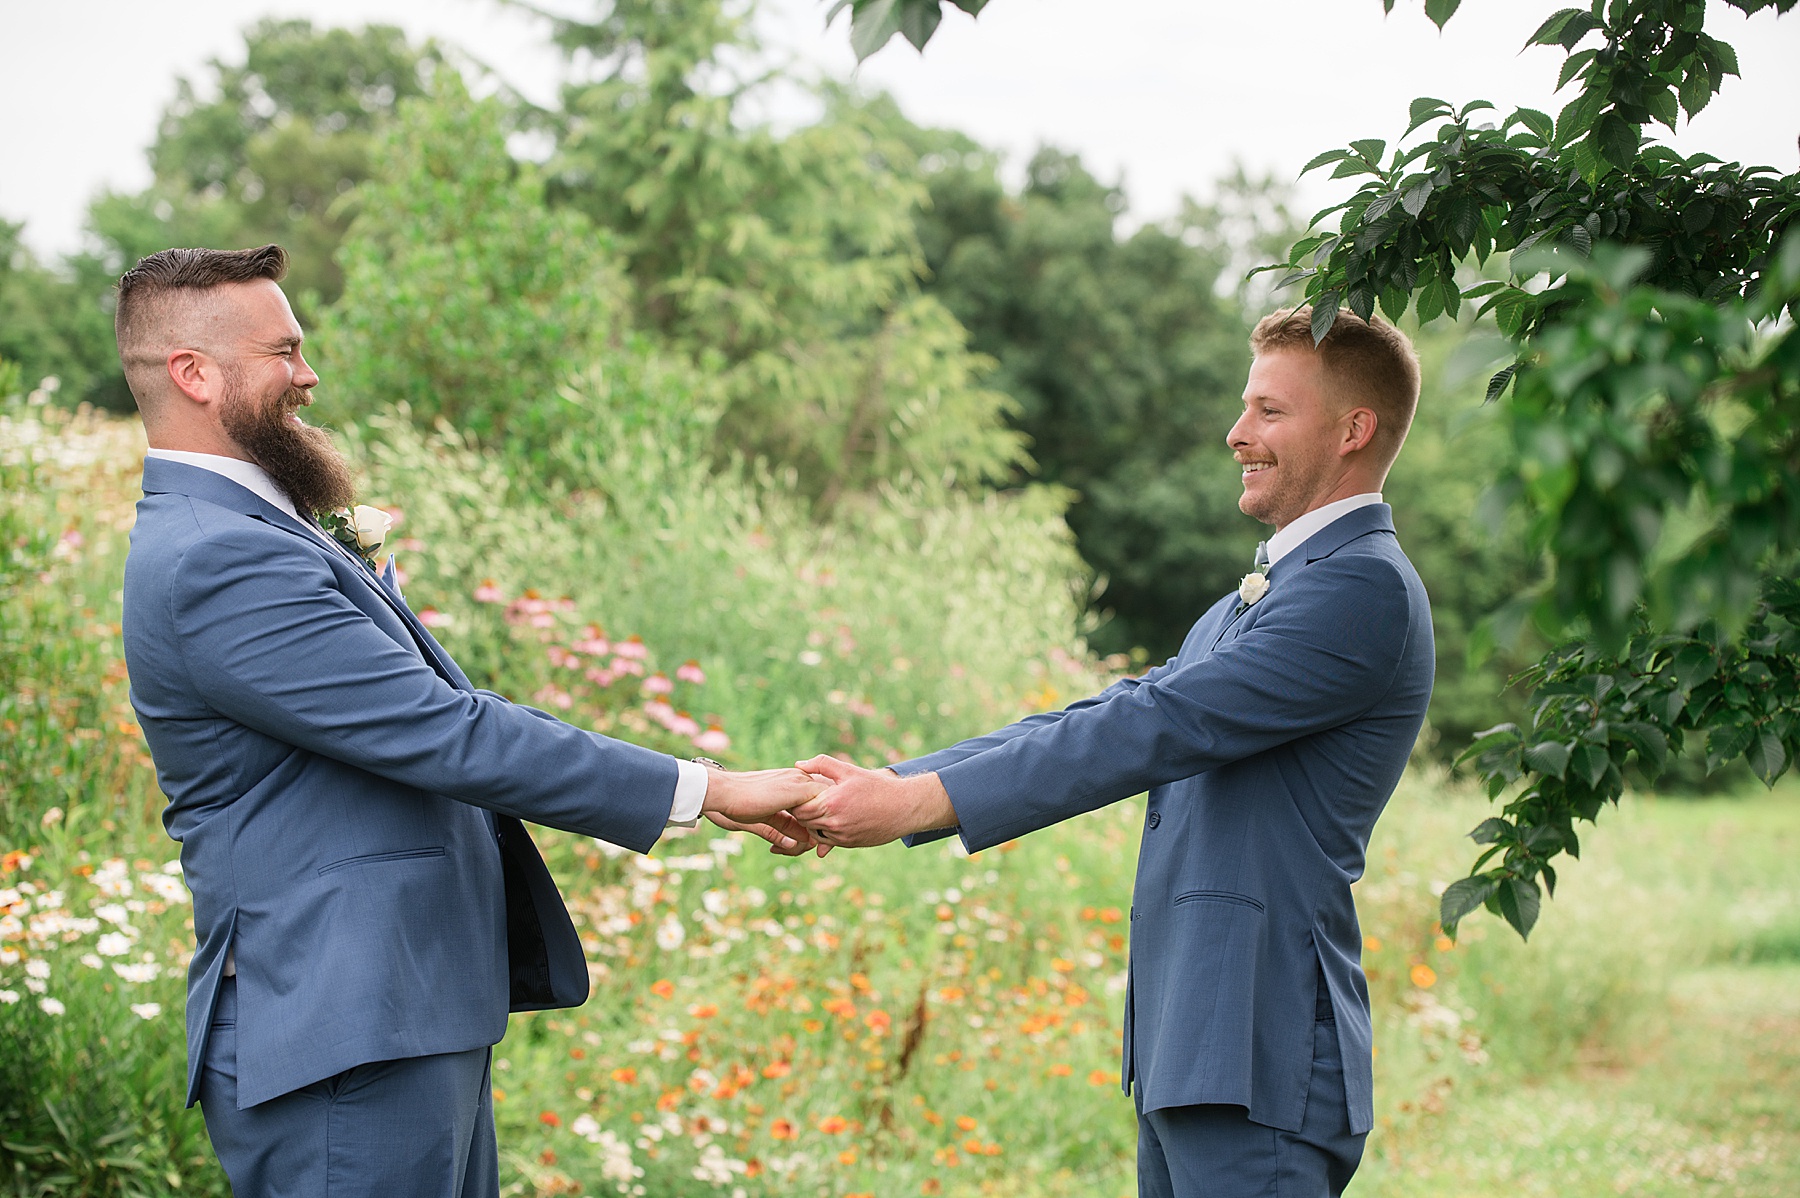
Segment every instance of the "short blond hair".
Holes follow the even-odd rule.
[[[1376,437],[1385,462],[1392,464],[1414,419],[1421,387],[1419,359],[1411,340],[1395,326],[1379,319],[1368,321],[1347,310],[1340,310],[1324,339],[1315,345],[1312,332],[1312,306],[1307,305],[1264,316],[1252,332],[1249,345],[1256,356],[1279,350],[1296,350],[1318,354],[1328,384],[1357,406],[1368,407],[1378,415]]]

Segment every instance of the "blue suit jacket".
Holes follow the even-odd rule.
[[[1313,1023],[1321,976],[1336,1015],[1353,1133],[1372,1127],[1370,1018],[1351,883],[1361,875],[1371,829],[1402,774],[1426,711],[1434,674],[1434,650],[1427,594],[1394,537],[1390,508],[1380,504],[1352,511],[1322,530],[1273,566],[1267,597],[1240,613],[1235,593],[1221,600],[1194,626],[1177,656],[1142,677],[1119,682],[1095,697],[894,767],[906,775],[936,769],[955,807],[964,841],[972,852],[1147,790],[1147,811],[1132,909],[1130,969],[1125,1018],[1124,1083],[1139,1086],[1145,1111],[1191,1104],[1240,1104],[1256,1122],[1300,1131],[1312,1067]]]
[[[188,976],[189,1105],[196,1100],[206,1037],[228,950],[235,954],[239,1003],[237,1050],[240,1107],[249,1107],[364,1062],[461,1051],[498,1042],[510,1010],[579,1005],[589,992],[585,960],[566,910],[520,818],[647,850],[664,829],[678,773],[674,758],[577,729],[473,686],[391,588],[277,508],[223,476],[185,464],[149,459],[126,567],[123,620],[132,698],[169,802],[164,817],[193,893],[197,947]]]

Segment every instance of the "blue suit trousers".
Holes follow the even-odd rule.
[[[363,1064],[302,1088],[241,1110],[237,1106],[235,980],[226,980],[215,1008],[201,1083],[200,1102],[211,1141],[238,1198],[498,1198],[498,1172],[491,1090],[490,1048]]]
[[[1140,1198],[1339,1198],[1360,1162],[1366,1135],[1352,1135],[1336,1026],[1327,1007],[1314,1026],[1314,1062],[1302,1129],[1292,1133],[1252,1121],[1242,1106],[1215,1104],[1168,1107],[1144,1113],[1139,1106],[1138,1178]]]

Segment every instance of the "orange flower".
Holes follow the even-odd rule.
[[[973,1137],[969,1137],[962,1145],[962,1149],[972,1155],[980,1155],[983,1151],[983,1146],[979,1138]]]
[[[770,1135],[777,1140],[795,1140],[798,1136],[798,1130],[795,1124],[786,1118],[778,1118],[770,1125]]]
[[[808,1019],[802,1022],[804,1030],[809,1033],[816,1033],[822,1030],[824,1025],[821,1021],[814,1019]]]
[[[922,1195],[932,1196],[941,1195],[943,1191],[941,1182],[935,1178],[929,1178],[921,1183],[920,1191]]]
[[[883,1010],[874,1010],[866,1017],[865,1022],[867,1026],[878,1034],[884,1033],[890,1029],[892,1021],[891,1017]]]
[[[1108,907],[1101,910],[1100,915],[1101,922],[1109,924],[1121,922],[1123,914],[1118,907]]]
[[[933,1161],[950,1167],[956,1167],[960,1162],[960,1157],[954,1148],[943,1148],[935,1151],[933,1155]]]
[[[1071,972],[1076,968],[1075,963],[1071,960],[1060,958],[1053,958],[1051,962],[1052,968],[1057,972],[1066,974]]]
[[[962,988],[955,986],[947,986],[939,989],[938,996],[942,1001],[949,1002],[959,1001],[966,994]]]
[[[837,1158],[839,1163],[847,1166],[855,1164],[858,1158],[858,1154],[856,1148],[849,1148],[839,1153]]]
[[[493,1088],[491,1092],[492,1100],[497,1103],[505,1100],[506,1094],[504,1090],[499,1088]]]
[[[1455,947],[1455,943],[1446,936],[1440,935],[1435,938],[1434,945],[1435,949],[1441,953],[1447,953],[1453,951]]]
[[[1110,1071],[1102,1069],[1093,1069],[1088,1076],[1089,1083],[1095,1085],[1104,1085],[1111,1084],[1115,1079],[1115,1075]]]
[[[1091,921],[1097,919],[1099,915],[1098,909],[1092,906],[1086,906],[1081,911],[1080,918],[1085,921]]]
[[[872,990],[872,985],[868,977],[861,972],[852,974],[849,980],[853,988],[866,994]]]
[[[849,1125],[848,1121],[840,1116],[833,1115],[825,1117],[817,1122],[817,1128],[823,1133],[829,1135],[839,1134],[848,1129]]]
[[[754,1178],[762,1174],[765,1167],[759,1159],[755,1158],[751,1158],[745,1162],[745,1176],[748,1178]]]
[[[690,1005],[689,1014],[695,1018],[704,1019],[712,1018],[718,1014],[719,1009],[717,1005],[712,1003]]]
[[[652,993],[661,998],[667,999],[672,996],[674,989],[673,983],[666,979],[658,979],[650,988]]]
[[[1066,1077],[1071,1075],[1072,1071],[1071,1066],[1065,1063],[1056,1063],[1050,1067],[1049,1072],[1051,1076],[1060,1077]]]
[[[614,1082],[627,1085],[634,1083],[637,1078],[637,1072],[635,1068],[627,1066],[614,1069],[610,1075]]]
[[[978,1122],[974,1117],[966,1116],[959,1116],[956,1120],[956,1125],[958,1129],[965,1132],[972,1131],[978,1126]]]
[[[927,1122],[935,1126],[940,1126],[943,1122],[943,1117],[933,1110],[927,1109],[923,1111],[923,1116]]]
[[[538,1159],[540,1164],[548,1167],[556,1165],[557,1159],[554,1150],[546,1149],[540,1155]]]
[[[671,1089],[665,1091],[658,1099],[656,1105],[658,1110],[662,1112],[673,1111],[679,1103],[682,1092],[678,1089]]]
[[[1438,978],[1435,971],[1427,965],[1422,963],[1413,965],[1410,971],[1410,978],[1414,985],[1422,989],[1427,989],[1433,986]]]
[[[578,1046],[570,1048],[569,1054],[572,1059],[581,1060],[585,1058],[586,1054],[583,1048]]]
[[[786,1060],[778,1060],[763,1067],[761,1072],[763,1077],[771,1079],[777,1079],[788,1075],[791,1071],[791,1063]]]
[[[554,1111],[542,1111],[539,1116],[539,1122],[553,1128],[560,1127],[562,1122],[559,1116]]]
[[[1003,1154],[1003,1148],[998,1142],[989,1142],[982,1147],[983,1154],[989,1156],[997,1156]]]
[[[1373,953],[1379,953],[1382,949],[1382,942],[1380,938],[1372,935],[1364,937],[1363,947],[1366,952]]]

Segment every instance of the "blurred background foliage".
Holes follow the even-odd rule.
[[[59,376],[54,402],[130,411],[110,337],[110,282],[141,255],[171,244],[285,244],[295,256],[289,287],[326,374],[321,417],[355,421],[402,406],[427,433],[440,422],[576,491],[593,486],[572,446],[600,435],[601,417],[575,379],[648,373],[709,432],[703,454],[716,470],[749,465],[788,486],[826,526],[847,510],[1039,491],[1062,512],[1079,555],[1074,628],[1095,653],[1155,663],[1174,651],[1194,616],[1239,580],[1264,529],[1236,511],[1237,477],[1224,443],[1248,363],[1247,330],[1274,302],[1247,268],[1280,256],[1298,235],[1282,183],[1236,173],[1165,222],[1133,222],[1123,186],[1096,178],[1076,156],[1045,145],[1011,182],[999,155],[957,132],[915,125],[886,97],[792,77],[760,51],[740,4],[597,4],[591,18],[546,17],[547,33],[569,54],[570,80],[556,109],[531,108],[453,48],[408,42],[396,28],[322,29],[297,19],[250,26],[241,60],[215,62],[207,79],[183,80],[149,153],[156,179],[142,194],[95,197],[87,249],[53,264],[34,261],[11,226],[0,226],[0,352],[32,378]],[[1432,592],[1440,636],[1440,677],[1431,725],[1445,754],[1512,710],[1504,684],[1530,654],[1469,663],[1466,637],[1496,600],[1531,584],[1534,566],[1476,519],[1478,460],[1495,448],[1479,412],[1479,383],[1444,374],[1468,329],[1434,329],[1421,342],[1431,370],[1424,412],[1391,486],[1406,544]],[[809,89],[817,119],[779,130],[747,116],[764,88]]]

